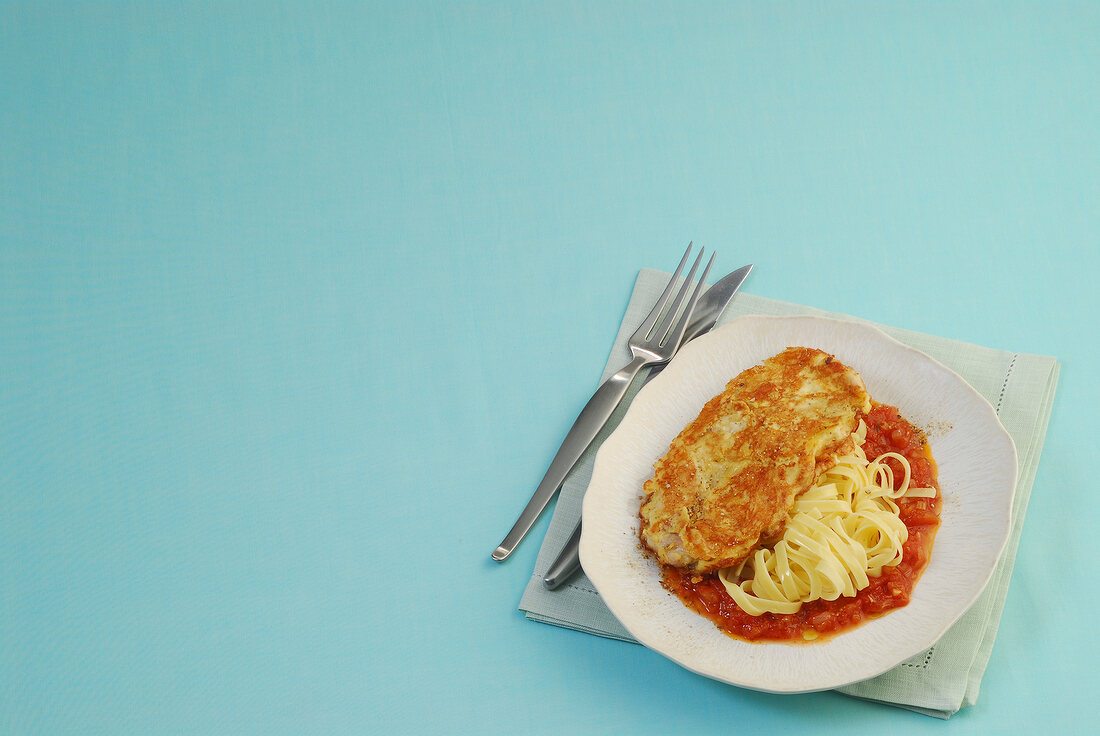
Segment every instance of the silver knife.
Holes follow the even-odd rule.
[[[752,263],[735,271],[718,281],[700,298],[697,308],[698,316],[688,327],[681,345],[711,330],[753,267]],[[543,582],[548,589],[554,590],[567,580],[580,568],[579,545],[581,534],[581,524],[579,520],[575,529],[556,559],[549,568]],[[646,378],[646,383],[659,373],[667,363],[654,368]]]

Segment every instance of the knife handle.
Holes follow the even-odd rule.
[[[506,537],[491,555],[494,560],[501,561],[507,558],[531,528],[577,462],[619,405],[633,380],[641,369],[652,362],[651,358],[635,357],[629,364],[609,378],[600,386],[581,412],[562,444],[543,479],[529,502]]]
[[[582,524],[579,520],[573,533],[547,572],[543,580],[545,586],[550,590],[554,590],[571,577],[580,567],[579,545],[582,528]]]

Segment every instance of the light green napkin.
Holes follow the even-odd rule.
[[[922,351],[959,373],[994,406],[1000,419],[1015,442],[1020,462],[1010,538],[990,583],[973,607],[931,648],[881,676],[840,689],[844,694],[888,703],[945,718],[976,701],[981,678],[988,663],[1007,592],[1028,501],[1037,468],[1058,379],[1059,365],[1052,357],[1001,351],[885,326],[876,325],[896,339]],[[603,603],[594,587],[581,572],[556,591],[546,591],[541,579],[580,519],[582,498],[591,476],[596,449],[618,424],[642,383],[640,379],[564,484],[532,576],[519,606],[531,619],[626,641],[635,641]],[[604,380],[631,359],[626,341],[657,299],[670,275],[643,269],[638,278],[604,373]],[[739,293],[718,324],[749,314],[777,315],[812,314],[864,322],[856,318]]]

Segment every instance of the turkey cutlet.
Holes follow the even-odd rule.
[[[736,376],[673,441],[666,455],[656,462],[654,476],[645,483],[641,511],[641,538],[661,562],[703,574],[739,563],[763,541],[773,541],[781,534],[793,501],[842,455],[855,449],[851,436],[863,414],[871,409],[870,397],[858,373],[823,351],[802,347],[791,347]]]

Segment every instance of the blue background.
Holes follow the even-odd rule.
[[[1100,209],[1100,7],[1091,3],[2,3],[0,20],[0,731],[7,733],[519,733],[760,731],[938,733],[1080,732],[1100,716],[1090,685],[1097,643],[1095,430]],[[978,704],[946,722],[829,693],[782,697],[738,690],[694,676],[641,647],[527,622],[516,608],[548,518],[504,565],[488,556],[515,518],[599,376],[639,267],[672,269],[689,238],[719,252],[716,275],[754,261],[745,291],[1003,349],[1057,356],[1063,374],[997,643]]]

